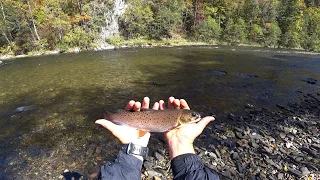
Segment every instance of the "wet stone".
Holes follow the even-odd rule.
[[[155,153],[154,155],[157,160],[161,162],[165,159],[164,158],[160,153],[156,152]]]
[[[249,145],[254,148],[258,148],[259,146],[255,141],[251,141],[250,140]]]
[[[288,172],[293,175],[299,177],[303,176],[302,175],[302,173],[298,170],[293,169],[289,169]]]
[[[239,158],[239,154],[236,152],[235,151],[232,155],[232,159],[234,160],[238,160]]]
[[[286,134],[285,133],[281,133],[279,134],[280,138],[284,139],[286,136]]]
[[[162,174],[160,173],[155,171],[149,170],[151,171],[147,171],[148,175],[149,178],[153,178],[155,176],[160,176],[161,178]]]
[[[281,180],[284,179],[284,173],[278,173],[277,175],[277,179]]]
[[[248,147],[249,145],[248,146],[248,141],[246,139],[242,139],[238,141],[237,140],[237,144],[240,146],[244,147]]]
[[[146,160],[143,164],[146,169],[151,170],[153,167],[153,163],[147,161]]]
[[[309,175],[310,173],[310,171],[306,168],[308,167],[303,167],[299,170],[301,170],[303,176]]]
[[[239,173],[243,173],[243,168],[244,170],[242,163],[238,162],[236,163],[236,167]]]

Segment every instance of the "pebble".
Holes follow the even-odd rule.
[[[289,149],[291,146],[292,148],[293,143],[292,142],[288,142],[284,145]]]
[[[165,159],[164,158],[160,153],[156,152],[155,153],[154,155],[157,160],[161,162]]]
[[[239,154],[236,152],[235,151],[232,155],[232,159],[234,160],[238,160],[239,158]]]
[[[153,166],[153,163],[147,161],[146,160],[143,164],[146,169],[151,170]]]
[[[310,173],[310,171],[306,168],[308,167],[303,167],[299,170],[301,170],[303,176],[309,175]]]
[[[299,177],[303,176],[302,175],[302,174],[299,170],[293,169],[289,169],[288,172],[293,175]]]
[[[250,141],[249,144],[251,146],[254,148],[258,148],[260,146],[254,141]]]
[[[238,162],[236,163],[236,167],[239,173],[243,173],[243,167],[242,163]]]
[[[237,141],[237,143],[239,146],[248,147],[249,145],[248,144],[248,140],[244,139],[240,139],[242,140]]]
[[[249,138],[254,139],[260,139],[263,137],[261,135],[256,133],[251,133],[253,134],[249,134]]]
[[[286,134],[285,133],[281,133],[279,134],[280,138],[284,139],[286,136]]]
[[[277,179],[282,180],[284,178],[284,174],[282,173],[278,173],[277,178]]]
[[[151,170],[146,172],[148,173],[148,176],[150,178],[154,178],[152,177],[157,176],[161,177],[163,175],[161,173]]]

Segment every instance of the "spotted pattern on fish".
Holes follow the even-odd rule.
[[[173,110],[169,109],[164,110],[146,110],[138,112],[128,112],[130,111],[115,113],[117,114],[112,114],[106,111],[105,114],[105,118],[117,124],[124,125],[138,129],[145,130],[152,132],[164,132],[179,126],[180,125],[193,122],[199,121],[201,117],[199,113],[189,110],[175,109]]]

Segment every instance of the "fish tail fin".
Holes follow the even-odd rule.
[[[104,118],[108,120],[111,120],[112,118],[112,113],[111,113],[106,110],[104,112]]]

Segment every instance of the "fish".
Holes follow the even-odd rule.
[[[123,111],[113,114],[105,110],[105,119],[109,120],[114,123],[119,125],[123,125],[134,128],[140,130],[152,132],[165,132],[184,125],[190,123],[198,122],[201,118],[201,115],[197,112],[191,110],[181,109],[167,109],[163,110],[144,110],[136,112]]]

